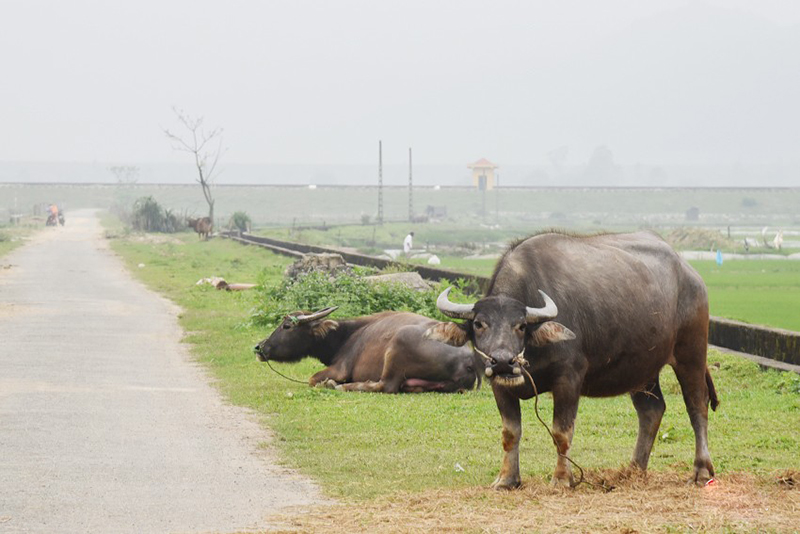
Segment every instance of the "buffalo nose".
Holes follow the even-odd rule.
[[[514,360],[514,355],[510,352],[507,353],[505,351],[492,354],[490,365],[487,369],[487,376],[498,375],[517,374],[516,369],[518,366]],[[491,373],[488,372],[490,369]]]
[[[260,353],[260,349],[259,345],[255,345],[253,348],[253,352],[256,354],[258,354]]]

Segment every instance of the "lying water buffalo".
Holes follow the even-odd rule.
[[[470,349],[451,346],[427,339],[425,332],[441,323],[423,316],[402,312],[388,312],[342,321],[326,319],[337,307],[330,307],[314,313],[295,312],[286,316],[281,325],[267,338],[253,348],[260,361],[295,362],[306,356],[317,358],[328,367],[312,376],[309,381],[310,386],[321,384],[349,391],[364,391],[389,393],[434,391],[451,392],[471,389],[480,378],[481,360]]]
[[[187,225],[196,231],[199,237],[199,238],[208,239],[213,231],[213,224],[211,218],[207,217],[200,218],[189,218],[187,221]]]
[[[719,402],[706,363],[708,328],[708,300],[704,283],[698,274],[656,235],[647,233],[574,236],[561,233],[543,233],[513,244],[498,262],[485,297],[473,304],[455,304],[449,301],[447,289],[440,295],[437,306],[448,317],[466,319],[463,324],[443,323],[431,331],[428,337],[459,346],[470,341],[486,361],[485,374],[490,377],[495,399],[503,421],[502,441],[505,454],[500,472],[493,486],[502,490],[520,485],[518,446],[521,434],[520,399],[529,399],[537,393],[552,391],[554,407],[552,432],[559,452],[553,482],[562,485],[575,484],[566,456],[570,448],[580,395],[600,397],[630,393],[639,421],[639,433],[631,464],[645,470],[666,404],[659,385],[659,371],[668,363],[676,373],[695,435],[694,481],[701,484],[715,475],[707,446],[708,403],[714,410]]]

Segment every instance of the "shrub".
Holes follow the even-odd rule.
[[[351,273],[343,273],[333,277],[326,273],[316,271],[300,276],[295,280],[287,279],[277,286],[263,288],[259,304],[251,312],[251,322],[257,325],[273,327],[280,323],[285,315],[296,310],[315,311],[330,306],[339,306],[337,317],[351,317],[371,314],[389,310],[414,312],[441,320],[448,320],[436,309],[436,300],[443,286],[427,291],[417,291],[400,284],[377,284],[368,282],[358,269]]]
[[[133,210],[130,216],[130,224],[132,228],[138,231],[172,233],[180,231],[184,225],[183,225],[180,218],[169,209],[165,209],[151,196],[138,198],[133,205]]]
[[[246,212],[242,211],[235,211],[231,217],[230,226],[237,228],[241,232],[249,232],[252,222],[250,216]]]

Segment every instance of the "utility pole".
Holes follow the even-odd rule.
[[[499,222],[499,193],[500,177],[499,173],[496,173],[495,194],[495,219],[496,223]]]
[[[383,141],[379,140],[379,180],[378,203],[378,211],[377,220],[378,224],[383,224],[383,192],[382,163],[382,142]]]
[[[412,169],[412,150],[413,149],[409,148],[409,201],[408,212],[409,222],[413,222],[414,218],[413,199],[413,192]]]

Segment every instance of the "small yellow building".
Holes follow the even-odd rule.
[[[484,158],[481,159],[467,166],[473,171],[473,185],[480,190],[490,190],[494,188],[495,184],[495,169],[500,167]]]

